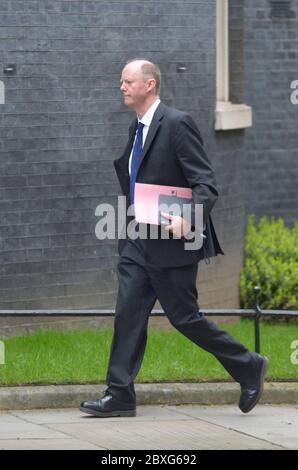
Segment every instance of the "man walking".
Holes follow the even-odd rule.
[[[254,408],[261,395],[268,359],[250,351],[200,313],[197,301],[196,279],[199,261],[223,253],[218,242],[210,214],[218,196],[213,170],[204,149],[199,131],[193,120],[188,114],[169,107],[162,103],[159,97],[161,80],[160,67],[146,60],[135,59],[127,63],[121,74],[121,90],[125,104],[136,112],[136,118],[130,128],[128,144],[122,156],[114,162],[120,185],[130,204],[134,204],[135,182],[150,184],[192,188],[192,208],[197,204],[203,204],[204,239],[202,248],[195,250],[185,250],[185,238],[192,229],[193,219],[187,220],[182,216],[166,215],[169,224],[159,228],[159,239],[120,239],[118,246],[120,257],[117,270],[119,285],[114,324],[114,332],[106,381],[107,387],[104,396],[94,401],[83,401],[80,410],[98,417],[136,416],[136,401],[134,381],[142,362],[146,346],[148,319],[157,298],[172,325],[194,343],[213,354],[241,387],[239,407],[245,414]],[[163,229],[169,233],[168,240],[160,236]]]

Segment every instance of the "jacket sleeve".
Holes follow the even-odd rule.
[[[184,175],[189,184],[192,189],[191,216],[191,223],[195,227],[195,204],[203,204],[203,223],[205,224],[218,197],[214,172],[204,149],[202,139],[199,131],[193,119],[187,114],[183,114],[177,121],[175,133],[175,153]]]

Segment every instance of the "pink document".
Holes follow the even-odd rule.
[[[175,198],[182,198],[189,201],[192,197],[192,189],[190,188],[149,184],[135,183],[134,204],[136,222],[157,225],[160,223],[159,216],[159,201],[161,200],[161,196],[173,196],[173,202],[175,202]]]

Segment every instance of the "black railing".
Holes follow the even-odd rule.
[[[260,321],[262,317],[280,317],[291,318],[298,317],[298,311],[294,310],[263,310],[260,308],[259,301],[260,288],[257,286],[254,287],[254,305],[252,309],[204,309],[199,311],[207,316],[224,316],[231,317],[235,316],[246,317],[254,317],[255,351],[259,353],[261,349],[260,336]],[[115,309],[26,309],[22,310],[18,309],[8,309],[6,310],[0,310],[0,317],[60,317],[64,316],[79,317],[111,317],[115,315]],[[152,316],[160,317],[165,316],[164,310],[159,309],[153,309],[151,313]]]

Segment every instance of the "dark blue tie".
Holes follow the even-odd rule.
[[[144,125],[141,121],[138,124],[136,136],[135,141],[133,147],[131,162],[130,183],[130,204],[133,205],[134,203],[134,190],[136,179],[137,172],[140,162],[140,157],[142,152],[143,138],[143,131]]]

